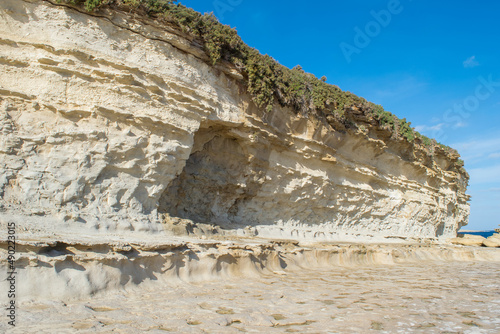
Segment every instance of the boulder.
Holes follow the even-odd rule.
[[[464,234],[463,237],[458,238],[454,238],[449,241],[453,244],[468,246],[482,246],[484,241],[487,239],[481,236],[475,235]]]
[[[483,241],[483,245],[487,247],[500,247],[500,234],[496,233]]]

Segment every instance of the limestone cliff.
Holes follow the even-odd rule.
[[[236,234],[280,238],[327,240],[358,240],[382,237],[406,237],[429,238],[453,236],[468,220],[467,176],[454,167],[457,158],[436,149],[433,156],[402,139],[392,139],[354,107],[349,116],[364,124],[363,128],[339,129],[329,117],[296,113],[293,109],[275,104],[270,112],[255,105],[237,68],[224,63],[213,65],[196,41],[172,26],[160,26],[153,21],[118,11],[90,14],[75,8],[40,0],[3,0],[0,4],[0,102],[0,218],[4,221],[16,221],[24,233],[39,235],[104,232],[121,234],[154,233],[171,233],[172,225],[179,220],[211,225],[215,231],[232,231]]]

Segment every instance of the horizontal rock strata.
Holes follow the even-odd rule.
[[[393,265],[416,262],[428,262],[430,266],[439,266],[439,261],[500,261],[500,253],[497,249],[453,246],[419,245],[393,245],[316,244],[312,247],[288,241],[263,242],[247,240],[243,242],[213,241],[172,241],[168,243],[156,242],[127,242],[116,240],[103,243],[92,241],[63,240],[65,241],[47,240],[45,241],[22,241],[17,244],[17,299],[21,301],[42,299],[61,300],[87,297],[96,293],[114,289],[138,287],[153,283],[166,282],[195,282],[243,277],[258,277],[262,275],[279,275],[290,271],[317,268],[356,267],[365,267],[377,265]],[[7,255],[5,244],[0,244],[0,272],[4,272]],[[3,280],[0,285],[7,291],[7,281]]]
[[[16,221],[19,233],[42,235],[117,233],[124,235],[171,232],[169,219],[181,219],[244,235],[309,240],[364,240],[383,237],[450,238],[468,221],[469,209],[466,177],[450,168],[451,163],[438,153],[432,160],[403,141],[388,141],[367,122],[366,131],[336,131],[325,119],[297,114],[291,110],[277,105],[269,112],[256,108],[247,92],[240,73],[231,67],[209,65],[203,51],[179,31],[118,12],[93,15],[46,1],[3,0],[0,5],[2,16],[0,23],[0,214],[5,222]]]
[[[496,233],[491,236],[487,238],[483,237],[484,236],[477,235],[465,234],[459,237],[448,240],[453,244],[467,246],[475,246],[496,247],[500,247],[500,233]]]

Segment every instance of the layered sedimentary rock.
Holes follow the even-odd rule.
[[[312,247],[300,245],[296,242],[272,241],[261,243],[249,241],[229,242],[169,240],[168,244],[156,241],[127,243],[119,240],[106,239],[102,242],[95,242],[95,239],[67,238],[63,241],[53,240],[22,241],[17,244],[18,254],[16,258],[17,298],[21,301],[42,299],[49,300],[63,300],[84,298],[103,291],[123,288],[146,287],[152,284],[165,283],[202,282],[235,278],[257,278],[263,275],[284,275],[291,272],[318,268],[329,269],[347,267],[353,268],[379,266],[390,266],[407,263],[426,263],[430,266],[439,267],[446,261],[476,261],[500,262],[500,252],[491,248],[427,245],[321,244],[317,243]],[[5,244],[0,244],[0,261],[6,259]],[[2,280],[0,287],[8,292],[9,282]]]
[[[0,218],[5,222],[16,221],[19,231],[38,234],[89,233],[168,233],[173,219],[186,220],[239,234],[279,238],[327,240],[403,237],[433,238],[453,236],[468,221],[467,177],[451,168],[452,162],[438,151],[430,157],[402,140],[387,140],[367,122],[364,131],[337,131],[326,119],[299,114],[278,104],[269,112],[256,107],[247,92],[240,73],[229,65],[210,65],[204,52],[193,40],[172,27],[160,27],[149,21],[118,12],[91,15],[76,9],[40,0],[5,0],[1,2],[0,41]]]

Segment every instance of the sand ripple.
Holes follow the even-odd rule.
[[[13,333],[141,333],[236,333],[241,332],[280,333],[284,332],[315,333],[500,333],[500,267],[498,262],[423,262],[392,265],[375,265],[362,268],[337,268],[282,271],[256,278],[229,278],[199,283],[158,283],[135,289],[112,291],[88,299],[64,303],[60,302],[25,302],[19,311],[19,325]]]

